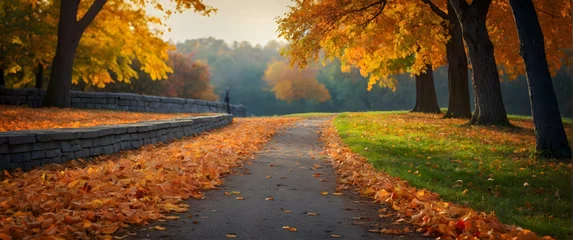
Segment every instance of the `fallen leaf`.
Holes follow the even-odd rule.
[[[239,196],[241,197],[236,197],[236,200],[244,200],[244,197],[243,197]]]
[[[339,238],[342,236],[338,234],[331,234],[330,236],[333,238]]]
[[[320,194],[324,196],[328,195],[328,192],[321,192]]]
[[[152,228],[155,230],[164,231],[167,229],[165,227],[159,226],[157,225]]]
[[[231,233],[227,233],[226,236],[228,238],[237,238],[237,234]]]
[[[340,196],[345,195],[343,193],[339,192],[335,192],[331,195],[336,196]]]
[[[310,216],[318,216],[319,214],[311,212],[308,212],[307,215]]]
[[[117,231],[118,227],[117,225],[108,225],[106,226],[105,226],[100,229],[100,233],[105,234],[112,234]]]

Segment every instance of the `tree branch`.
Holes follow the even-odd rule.
[[[379,4],[385,4],[386,2],[386,0],[380,0],[382,1],[378,1],[371,4],[367,6],[365,6],[361,8],[352,10],[348,10],[344,15],[345,15],[356,12],[360,12],[368,9],[369,8]]]
[[[362,24],[364,29],[365,28],[370,24],[371,20],[372,21],[380,15],[383,11],[386,5],[386,2],[384,1],[380,1],[379,4],[381,5],[378,12],[373,16],[368,19],[367,21]]]
[[[558,17],[546,11],[545,11],[542,9],[535,7],[536,10],[546,14],[554,18],[558,18]]]
[[[101,10],[105,4],[106,4],[107,0],[95,0],[83,17],[78,21],[77,22],[79,29],[80,27],[80,32],[84,33],[83,32],[87,27],[95,18],[97,15]]]
[[[434,3],[430,0],[423,0],[421,1],[428,5],[430,5],[429,6],[433,12],[443,19],[446,20],[448,19],[448,17],[447,13],[442,10]]]

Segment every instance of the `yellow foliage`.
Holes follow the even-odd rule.
[[[406,72],[416,75],[422,72],[428,63],[435,67],[447,65],[445,57],[445,44],[450,37],[446,27],[448,22],[433,12],[430,7],[421,0],[405,0],[387,1],[365,0],[348,1],[328,0],[317,1],[311,0],[297,0],[286,15],[278,20],[280,35],[292,43],[280,52],[290,57],[291,64],[305,66],[311,61],[317,61],[322,51],[326,59],[338,58],[343,63],[341,68],[342,72],[349,71],[351,67],[359,68],[362,75],[369,78],[368,88],[377,83],[384,87],[395,87],[395,81],[389,76]],[[495,47],[495,57],[500,66],[499,70],[513,78],[524,73],[524,64],[519,52],[519,44],[514,20],[507,0],[494,0],[490,8],[487,23],[490,36]],[[567,0],[548,1],[544,0],[534,0],[544,35],[546,52],[552,74],[562,67],[564,57],[563,49],[572,45],[571,1]],[[445,13],[447,0],[431,0],[440,9]],[[415,55],[413,62],[407,61],[397,65],[402,59]]]
[[[149,74],[152,80],[166,79],[169,73],[173,72],[166,62],[168,58],[167,51],[175,48],[161,39],[163,32],[159,30],[164,24],[160,18],[148,16],[144,10],[146,6],[154,6],[168,17],[174,12],[181,12],[185,10],[192,10],[203,15],[209,15],[216,12],[214,8],[204,5],[201,0],[172,0],[171,9],[162,0],[108,0],[83,34],[76,52],[74,61],[72,82],[76,84],[82,81],[90,85],[101,87],[116,80],[129,83],[133,79],[137,78],[137,69],[132,69],[132,62],[137,61],[141,66],[141,70]],[[25,65],[36,66],[39,62],[45,66],[50,65],[56,51],[57,29],[59,14],[59,1],[17,0],[15,1],[1,1],[0,22],[7,23],[0,25],[0,31],[5,37],[0,38],[0,66],[12,73],[23,71],[30,71],[29,76],[33,76],[34,69],[20,67]],[[95,1],[81,1],[77,14],[77,19],[81,19]],[[21,84],[32,79],[25,78]]]
[[[278,20],[280,34],[292,43],[282,53],[289,55],[292,64],[297,63],[304,67],[308,63],[308,59],[317,60],[322,49],[326,59],[339,58],[343,64],[341,71],[347,71],[352,67],[359,68],[362,75],[369,78],[369,87],[377,83],[384,87],[395,88],[395,81],[389,76],[406,72],[417,74],[424,70],[427,63],[437,66],[445,65],[445,44],[448,39],[444,28],[441,24],[443,20],[434,14],[430,14],[426,5],[420,1],[395,1],[385,4],[370,0],[348,1],[325,0],[318,2],[307,0],[298,0],[295,5],[285,17]],[[414,55],[416,60],[410,62],[406,60]],[[396,64],[402,61],[405,63]]]

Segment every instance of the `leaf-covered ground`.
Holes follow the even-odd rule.
[[[51,108],[32,108],[16,106],[0,105],[0,132],[7,131],[24,130],[41,129],[64,128],[74,128],[89,127],[101,125],[109,125],[131,123],[136,122],[158,120],[200,115],[200,114],[179,113],[175,114],[151,113],[124,112],[118,111],[96,110],[67,109]]]
[[[438,115],[403,113],[356,113],[342,114],[333,120],[334,125],[324,129],[323,140],[327,144],[326,151],[333,160],[333,164],[341,177],[341,183],[358,187],[363,194],[371,196],[400,212],[399,216],[419,226],[419,230],[434,236],[447,236],[451,238],[463,236],[478,236],[482,238],[510,238],[514,236],[531,237],[533,233],[500,224],[497,219],[506,224],[514,224],[532,230],[540,235],[548,235],[562,239],[571,239],[571,164],[534,158],[534,139],[533,126],[530,120],[513,118],[511,122],[516,128],[479,127],[464,125],[467,120],[443,119]]]
[[[202,192],[213,188],[222,182],[222,175],[228,173],[232,167],[240,166],[264,145],[277,131],[293,122],[295,118],[255,118],[251,119],[237,119],[228,127],[167,144],[149,145],[138,150],[126,151],[113,155],[98,157],[92,161],[72,161],[63,165],[49,165],[26,172],[4,172],[0,189],[0,239],[20,239],[32,236],[36,239],[92,239],[96,238],[110,239],[114,233],[116,237],[134,234],[122,229],[134,224],[145,224],[152,220],[164,221],[179,218],[169,213],[186,211],[190,206],[182,204],[182,200],[190,198],[202,198]],[[156,230],[163,230],[158,225]]]

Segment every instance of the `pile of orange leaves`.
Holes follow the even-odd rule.
[[[195,116],[200,114],[180,113],[173,114],[153,113],[123,112],[116,111],[98,110],[64,109],[54,108],[31,108],[16,106],[0,105],[0,132],[9,131],[39,129],[66,128],[74,128],[89,127],[101,125],[108,125],[121,124],[157,120]]]
[[[333,124],[330,120],[323,127],[321,139],[325,144],[324,153],[329,156],[333,167],[339,176],[339,188],[354,187],[361,195],[371,197],[375,201],[390,207],[395,210],[398,217],[405,222],[408,222],[417,227],[417,231],[422,232],[425,236],[440,237],[444,239],[514,239],[518,240],[553,239],[548,237],[539,238],[535,233],[519,227],[506,225],[499,222],[493,212],[488,214],[480,212],[449,202],[441,201],[438,194],[429,191],[425,189],[416,189],[400,178],[393,177],[382,171],[378,171],[368,163],[367,159],[355,153],[342,142]],[[388,229],[381,229],[380,233],[388,233]]]
[[[40,239],[111,239],[113,234],[118,238],[134,234],[127,229],[130,225],[145,224],[152,220],[166,220],[179,218],[173,212],[186,212],[190,206],[182,201],[191,198],[202,199],[202,191],[212,189],[222,183],[222,175],[230,172],[233,167],[240,166],[256,152],[280,129],[292,123],[295,119],[281,118],[257,118],[255,119],[235,119],[230,126],[194,137],[172,142],[168,144],[148,145],[138,150],[127,151],[107,156],[98,157],[91,161],[77,160],[61,165],[49,165],[26,172],[17,171],[4,173],[0,190],[0,239],[23,239],[27,238]]]

